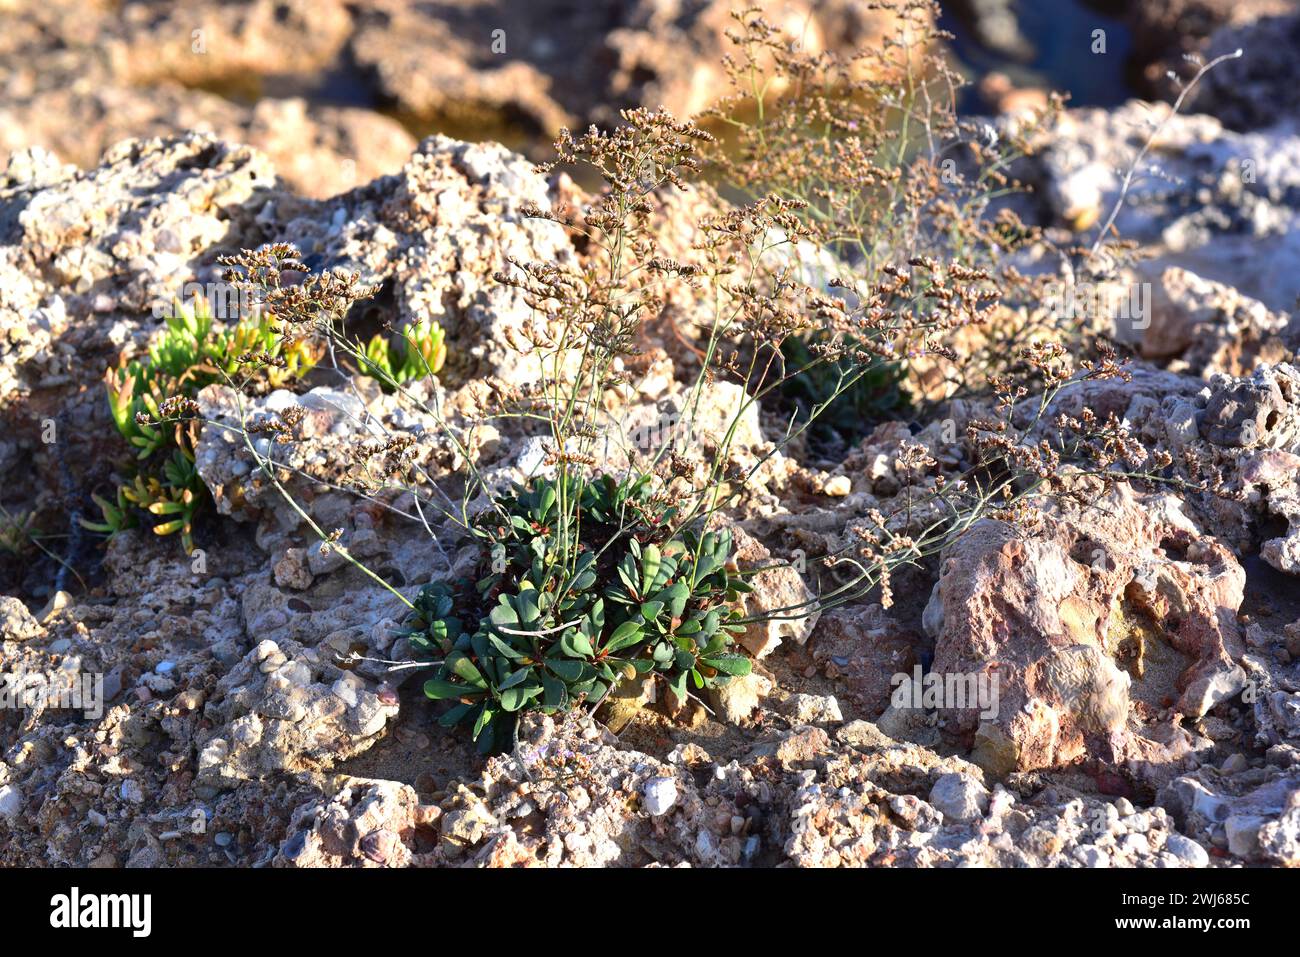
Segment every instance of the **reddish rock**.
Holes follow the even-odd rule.
[[[1246,677],[1238,663],[1244,651],[1236,619],[1245,583],[1244,571],[1228,549],[1200,535],[1171,496],[1141,497],[1123,486],[1081,514],[1050,516],[1032,537],[1008,523],[983,520],[947,549],[926,619],[936,631],[935,673],[980,682],[996,691],[994,707],[945,708],[945,731],[974,749],[973,760],[995,772],[1050,767],[1088,756],[1114,762],[1130,757],[1147,760],[1160,749],[1136,743],[1156,731],[1143,725],[1142,715],[1158,716],[1164,699],[1173,698],[1173,712],[1194,718],[1241,690]]]

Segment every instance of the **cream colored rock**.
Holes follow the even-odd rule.
[[[718,716],[731,724],[741,724],[749,720],[762,701],[772,690],[772,683],[767,677],[752,671],[749,675],[734,677],[711,691],[710,696]]]
[[[739,637],[740,644],[757,659],[769,654],[785,639],[801,645],[807,641],[819,617],[814,595],[795,568],[777,561],[763,545],[738,526],[733,526],[735,562],[740,569],[767,568],[750,579],[755,589],[744,596],[745,613],[750,616],[771,615],[770,619],[748,625],[745,633]]]

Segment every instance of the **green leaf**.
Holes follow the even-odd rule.
[[[655,599],[665,601],[668,606],[671,617],[678,618],[682,616],[690,596],[690,587],[683,581],[678,581],[668,588],[661,591],[656,595]]]
[[[631,595],[639,595],[638,567],[635,559],[630,555],[625,555],[617,567],[617,574]]]
[[[475,738],[479,752],[483,755],[490,755],[499,749],[499,743],[507,737],[503,731],[499,730],[501,722],[494,719],[487,727],[480,736]]]
[[[519,710],[529,701],[543,690],[540,684],[530,686],[514,687],[504,690],[500,696],[501,707],[508,712],[514,712]]]
[[[612,633],[603,650],[608,653],[613,653],[641,642],[643,638],[643,632],[639,623],[634,620],[630,620],[618,626]]]
[[[726,634],[715,634],[702,644],[699,644],[699,639],[697,639],[697,647],[699,647],[701,657],[712,657],[722,653],[725,649],[728,642]]]
[[[525,627],[531,626],[538,622],[540,615],[540,611],[535,589],[529,587],[516,597],[514,603],[519,615],[519,622]]]
[[[507,596],[501,595],[499,604],[491,611],[489,618],[492,624],[500,626],[507,625],[519,625],[519,617],[514,607],[512,607]]]
[[[571,630],[566,636],[571,646],[578,656],[585,657],[591,657],[594,653],[594,649],[589,639],[580,631],[575,631]]]
[[[729,653],[700,659],[701,663],[712,667],[725,674],[735,676],[742,676],[750,674],[752,667],[752,661],[747,656],[736,653]]]
[[[684,702],[687,698],[687,690],[686,685],[689,672],[682,671],[668,679],[669,686],[678,700]]]
[[[473,704],[464,703],[460,703],[450,709],[438,719],[439,723],[442,727],[450,728],[465,719],[469,712],[477,706]]]
[[[648,544],[643,551],[641,559],[642,579],[641,594],[648,593],[658,572],[661,560],[661,554],[659,548],[653,544]]]
[[[513,661],[522,660],[525,656],[523,653],[517,650],[500,637],[489,633],[486,637],[492,648],[498,652],[503,656]]]
[[[595,634],[603,629],[605,621],[605,612],[603,599],[598,598],[593,604],[588,614],[588,619],[591,623],[593,627],[592,633]]]
[[[447,657],[444,667],[468,683],[478,688],[486,688],[486,682],[478,667],[462,652],[453,652]]]
[[[538,509],[539,522],[544,523],[556,501],[556,492],[554,487],[548,485],[542,489]]]
[[[424,692],[426,696],[434,700],[451,699],[459,699],[463,697],[476,697],[482,695],[483,691],[470,687],[435,678],[427,680],[424,685]]]
[[[492,719],[494,712],[484,703],[476,721],[474,725],[473,733],[473,737],[477,740],[484,729]]]
[[[526,680],[531,673],[531,667],[525,667],[512,672],[507,678],[498,685],[498,691],[503,691],[514,687]]]
[[[543,672],[540,676],[543,689],[542,707],[561,709],[567,704],[568,696],[564,682],[550,674]]]
[[[731,544],[730,532],[724,533],[720,539],[710,532],[704,535],[701,542],[699,558],[693,571],[692,584],[695,585],[715,572],[724,565],[730,552]]]
[[[546,664],[550,671],[565,681],[572,682],[579,680],[583,672],[583,662],[572,659],[547,659]]]

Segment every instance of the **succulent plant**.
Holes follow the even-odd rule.
[[[105,379],[111,416],[119,432],[128,442],[141,460],[148,458],[176,440],[158,423],[162,417],[160,407],[176,388],[177,380],[164,373],[157,372],[150,366],[133,360],[121,367],[107,370]]]
[[[281,330],[267,314],[262,313],[255,319],[241,321],[231,328],[213,333],[206,350],[206,358],[227,376],[234,377],[245,364],[244,357],[254,357],[254,362],[259,366],[258,373],[265,381],[267,387],[274,389],[284,388],[306,375],[316,364],[317,356],[305,340],[290,341],[284,337]]]
[[[119,432],[131,446],[139,463],[132,480],[118,489],[115,501],[92,495],[103,516],[102,522],[82,521],[84,527],[111,536],[136,525],[133,509],[139,508],[162,520],[151,526],[156,535],[179,533],[187,554],[193,550],[193,521],[208,495],[195,467],[196,422],[190,417],[168,416],[168,400],[191,399],[206,385],[235,379],[245,366],[253,367],[260,381],[270,388],[284,388],[311,369],[316,360],[306,342],[286,342],[271,316],[264,311],[222,330],[216,327],[206,302],[197,297],[192,305],[175,303],[161,334],[150,344],[146,357],[107,370],[105,378],[110,413]]]
[[[423,686],[429,698],[454,702],[441,719],[443,725],[467,724],[482,751],[498,751],[510,743],[518,714],[533,710],[551,713],[599,703],[618,682],[652,675],[663,679],[680,702],[693,690],[708,688],[750,671],[751,660],[733,649],[734,635],[744,630],[733,602],[750,587],[728,565],[733,543],[729,532],[668,531],[674,509],[650,497],[648,477],[617,480],[603,475],[589,483],[542,479],[499,499],[503,510],[488,512],[479,529],[485,548],[484,575],[473,589],[437,581],[420,591],[406,632],[417,649],[439,660],[438,673]]]
[[[153,525],[152,530],[155,534],[164,535],[180,532],[182,545],[187,554],[193,551],[193,522],[195,514],[202,504],[206,488],[199,477],[192,454],[183,449],[177,449],[163,465],[162,479],[137,475],[132,485],[123,489],[125,498],[133,504],[164,520]]]
[[[34,512],[27,510],[14,514],[9,512],[0,505],[0,550],[15,555],[21,554],[39,534],[34,522]]]
[[[82,518],[81,523],[85,528],[107,535],[110,539],[128,528],[136,527],[137,523],[133,513],[132,503],[127,497],[128,486],[117,487],[115,501],[111,501],[93,492],[91,498],[99,506],[103,518],[103,522],[93,522]]]
[[[369,340],[364,349],[363,373],[377,379],[388,392],[398,385],[436,373],[441,370],[447,355],[444,331],[438,323],[420,321],[406,326],[394,335],[377,334]]]

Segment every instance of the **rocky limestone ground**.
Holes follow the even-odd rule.
[[[1140,345],[1152,359],[1130,380],[1065,391],[1057,402],[1122,411],[1154,440],[1184,442],[1241,485],[1240,502],[1117,492],[1101,517],[1060,512],[1029,538],[986,520],[949,548],[911,606],[853,605],[797,627],[775,622],[744,639],[761,666],[704,710],[675,717],[640,710],[617,738],[590,718],[528,721],[512,754],[483,762],[459,735],[442,730],[408,673],[346,663],[347,652],[402,661],[395,599],[315,544],[298,516],[261,483],[218,428],[201,437],[199,467],[223,514],[206,536],[201,570],[168,540],[131,532],[110,544],[98,584],[39,595],[20,579],[3,604],[3,658],[7,672],[104,675],[104,713],[5,709],[1,714],[0,841],[5,864],[368,866],[436,865],[1219,865],[1300,863],[1300,602],[1296,601],[1300,384],[1283,294],[1260,259],[1249,294],[1170,264],[1157,273],[1167,299]],[[519,216],[521,202],[549,203],[563,186],[501,147],[428,139],[396,173],[324,202],[285,193],[262,152],[198,135],[123,143],[84,172],[37,150],[17,153],[0,185],[4,395],[6,486],[35,502],[60,493],[42,475],[95,476],[95,435],[107,434],[97,372],[115,350],[138,347],[153,327],[146,308],[159,291],[208,274],[219,251],[291,238],[324,266],[345,266],[388,288],[377,309],[434,315],[446,328],[461,371],[445,375],[449,406],[471,401],[478,377],[523,375],[499,346],[501,329],[526,319],[526,306],[487,278],[504,251],[541,259],[575,255],[553,224]],[[829,474],[785,460],[739,515],[743,563],[796,543],[830,549],[853,537],[855,517],[900,489],[894,461],[908,431],[882,427]],[[1153,195],[1132,225],[1166,238],[1168,262],[1185,261],[1178,223],[1201,222],[1193,252],[1229,255],[1256,221],[1282,244],[1294,234],[1293,193],[1269,178],[1276,192],[1197,191],[1204,206]],[[344,530],[349,549],[408,590],[468,559],[342,492],[302,480],[310,515]],[[321,384],[299,399],[311,416],[315,475],[342,474],[370,416],[419,431],[386,396]],[[924,661],[938,673],[1000,669],[1003,693],[995,716],[893,707],[888,678]],[[1055,211],[1109,195],[1096,125],[1120,120],[1081,112],[1041,163]],[[1211,120],[1177,119],[1162,153],[1212,183],[1233,149]],[[808,591],[788,568],[762,584],[752,601],[775,608]],[[510,474],[527,450],[501,435],[478,449],[482,462]],[[41,443],[38,416],[58,407],[67,445]],[[1257,132],[1277,156],[1300,145],[1287,128]],[[200,398],[218,418],[224,397],[216,386]],[[755,418],[745,443],[762,449],[762,424]],[[1265,216],[1210,215],[1250,207]]]
[[[55,682],[102,675],[103,708],[0,708],[0,862],[7,865],[377,867],[420,866],[1300,866],[1300,375],[1292,253],[1300,242],[1296,116],[1217,115],[1172,118],[1152,150],[1163,174],[1140,182],[1117,225],[1150,253],[1130,279],[1152,284],[1151,324],[1112,331],[1135,350],[1132,379],[1095,381],[1062,391],[1054,411],[1122,414],[1144,441],[1193,456],[1235,493],[1230,498],[1119,487],[1086,507],[1060,506],[1028,534],[990,518],[899,583],[893,608],[867,600],[800,622],[772,622],[743,636],[757,669],[705,703],[673,713],[635,696],[598,715],[527,719],[510,754],[483,760],[460,732],[444,731],[412,672],[383,665],[408,658],[397,600],[320,544],[219,427],[200,435],[197,464],[217,507],[197,531],[202,561],[185,556],[174,541],[133,530],[104,546],[75,529],[90,490],[106,488],[118,450],[99,384],[104,367],[142,348],[159,323],[151,310],[190,282],[215,280],[217,255],[278,240],[296,243],[314,269],[345,268],[382,287],[364,322],[430,316],[447,329],[450,361],[439,381],[425,386],[451,416],[473,414],[489,377],[515,383],[528,374],[503,339],[530,316],[518,291],[491,281],[504,256],[566,262],[582,255],[555,224],[521,215],[526,202],[546,207],[578,189],[502,146],[435,137],[401,143],[393,166],[310,191],[240,116],[212,132],[128,139],[84,157],[15,143],[0,185],[0,502],[67,523],[51,541],[75,571],[33,554],[1,565],[0,656],[4,671]],[[432,437],[434,427],[375,389],[322,375],[299,397],[312,443],[287,449],[305,512],[408,595],[429,579],[473,565],[475,553],[340,490],[377,423]],[[733,516],[742,567],[799,548],[815,555],[853,546],[867,512],[905,490],[901,443],[923,442],[945,469],[957,464],[940,427],[884,424],[834,464],[775,454]],[[1116,198],[1117,168],[1148,129],[1149,106],[1132,103],[1113,111],[1073,110],[1024,173],[1039,189],[1027,216],[1054,231],[1096,221]],[[306,30],[301,55],[324,63],[349,44],[360,62],[403,63],[375,26],[418,16],[413,5],[285,8],[283,24],[251,2],[245,20],[219,22],[273,44],[276,28]],[[913,672],[999,675],[997,708],[937,711],[893,701],[890,677]],[[621,427],[674,407],[679,356],[666,341],[640,391],[625,397]],[[538,448],[506,430],[481,434],[470,453],[495,482],[523,474]],[[109,6],[81,20],[84,45],[111,29],[129,43],[188,24],[165,16],[110,23]],[[811,594],[795,570],[768,572],[748,602],[776,609]],[[32,89],[8,132],[67,97],[111,95],[112,85]],[[450,69],[441,86],[388,79],[430,108],[479,81]],[[177,70],[126,55],[104,73],[129,90]],[[587,113],[579,91],[538,92],[538,125]],[[739,453],[755,459],[771,447],[763,415],[744,419]],[[42,34],[36,25],[6,33],[0,54],[17,57]],[[230,414],[230,394],[211,386],[198,399],[212,420]],[[718,388],[703,421],[720,420],[737,396]],[[424,451],[431,470],[458,454],[431,437]],[[283,407],[287,393],[257,398],[256,415]],[[174,94],[189,101],[214,74]],[[434,26],[406,23],[393,42]],[[618,49],[637,48],[636,19]],[[40,25],[35,4],[14,23]]]

